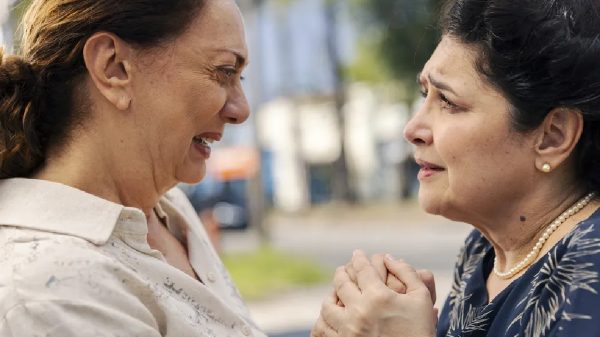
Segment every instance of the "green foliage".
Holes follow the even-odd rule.
[[[414,93],[417,89],[415,78],[433,51],[439,39],[439,33],[437,29],[437,20],[443,0],[356,0],[362,8],[367,9],[373,25],[377,26],[380,31],[379,55],[390,71],[393,77],[403,82]]]
[[[358,42],[356,59],[345,69],[345,77],[352,81],[372,83],[388,82],[394,78],[390,73],[388,66],[382,62],[381,43],[381,36],[376,32],[369,38],[363,38]]]
[[[329,280],[328,273],[325,272],[323,268],[311,260],[283,253],[267,246],[263,246],[254,252],[241,254],[226,254],[223,258],[224,263],[229,271],[243,298],[247,300],[262,298],[271,294],[293,288],[318,284],[325,282]]]

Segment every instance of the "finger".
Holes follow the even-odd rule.
[[[330,330],[336,332],[342,327],[343,320],[344,314],[344,309],[336,304],[333,296],[329,296],[329,297],[325,299],[323,303],[322,303],[320,316],[325,324],[327,326],[325,330]]]
[[[358,289],[362,292],[363,291],[370,287],[384,286],[387,290],[387,288],[377,273],[375,269],[371,264],[365,253],[362,251],[358,250],[354,252],[352,260],[352,264],[356,272]]]
[[[328,298],[332,303],[334,303],[339,306],[342,307],[344,306],[340,299],[339,298],[335,289],[335,287],[332,291],[332,292]]]
[[[414,268],[407,263],[401,260],[395,260],[390,256],[386,254],[385,262],[387,269],[393,274],[402,282],[406,285],[406,292],[407,294],[413,291],[428,290],[424,283],[421,279],[419,275]]]
[[[381,280],[385,282],[388,276],[388,272],[384,262],[384,254],[376,254],[372,256],[370,260],[372,265],[376,271],[379,276]]]
[[[346,271],[346,267],[338,267],[335,274],[334,279],[334,286],[336,294],[338,298],[341,302],[344,307],[354,302],[362,295],[358,287],[350,278]]]
[[[417,274],[418,274],[420,278],[428,289],[430,293],[432,302],[433,303],[435,304],[436,300],[436,291],[434,275],[431,271],[422,269],[423,270],[417,270]]]
[[[337,331],[336,331],[330,326],[325,322],[322,316],[319,316],[316,323],[311,331],[310,337],[337,337],[338,335]]]
[[[335,288],[332,293],[330,299],[331,297],[332,301],[336,303],[340,301],[335,290]]]
[[[352,282],[357,283],[356,278],[356,270],[353,268],[352,263],[350,260],[345,266],[346,272]]]
[[[405,294],[406,292],[406,286],[394,275],[392,273],[388,273],[387,275],[386,284],[389,288],[396,292],[400,294]]]

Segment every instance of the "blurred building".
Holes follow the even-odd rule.
[[[384,103],[376,88],[355,84],[348,86],[346,106],[342,110],[346,122],[341,126],[336,111],[334,98],[335,90],[335,74],[328,48],[328,23],[327,6],[330,0],[248,0],[239,2],[246,21],[251,63],[247,72],[246,89],[253,107],[253,123],[247,127],[254,127],[256,132],[255,140],[263,155],[262,168],[264,185],[274,206],[289,211],[298,211],[317,203],[331,200],[331,179],[334,174],[332,164],[340,156],[341,142],[345,142],[347,164],[350,170],[351,182],[359,200],[367,201],[384,198],[397,198],[401,193],[403,179],[397,169],[411,150],[402,137],[402,129],[409,112],[408,108],[399,104]],[[342,64],[349,65],[355,57],[362,19],[349,1],[333,1],[335,8],[335,46]]]

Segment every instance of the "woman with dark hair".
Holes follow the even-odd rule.
[[[442,39],[418,78],[425,100],[404,129],[405,137],[415,145],[415,158],[420,167],[420,204],[428,212],[471,224],[476,228],[466,240],[455,269],[454,283],[436,324],[431,282],[403,261],[377,256],[371,260],[357,250],[348,266],[339,268],[335,277],[335,295],[323,303],[321,315],[313,331],[313,336],[537,336],[600,336],[600,279],[600,202],[597,197],[600,185],[600,2],[593,0],[520,0],[451,0],[442,14]],[[388,287],[395,278],[403,283],[403,287]]]
[[[21,56],[0,56],[0,336],[157,336],[264,336],[255,326],[190,205],[180,191],[171,188],[180,182],[195,183],[203,177],[211,143],[221,138],[225,124],[244,122],[250,114],[240,81],[247,57],[243,21],[234,0],[34,0],[24,19]]]

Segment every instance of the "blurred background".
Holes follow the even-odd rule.
[[[271,336],[307,336],[319,313],[321,301],[331,292],[330,283],[335,267],[347,263],[354,249],[361,248],[369,253],[386,252],[405,259],[418,268],[429,268],[435,273],[439,307],[443,304],[451,283],[454,259],[470,227],[423,213],[416,200],[418,168],[412,160],[412,146],[403,139],[402,130],[411,113],[421,102],[415,77],[437,44],[436,20],[442,0],[238,0],[246,24],[250,61],[244,85],[252,110],[251,118],[243,125],[227,127],[224,140],[214,145],[206,178],[198,185],[182,185],[245,298],[258,324]],[[18,52],[18,24],[29,0],[0,0],[0,43],[10,52]]]

